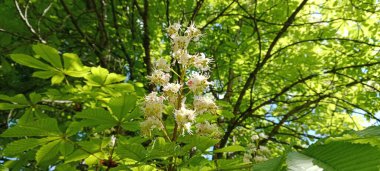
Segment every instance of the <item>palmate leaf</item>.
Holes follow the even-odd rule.
[[[22,54],[12,54],[11,59],[22,65],[41,70],[33,73],[33,77],[37,77],[39,78],[46,79],[51,78],[52,84],[59,84],[65,79],[66,75],[74,77],[82,77],[88,74],[89,68],[83,66],[78,56],[74,54],[68,53],[63,54],[61,60],[58,50],[46,45],[42,44],[33,45],[33,49],[37,56],[38,57],[34,57]],[[43,59],[39,59],[39,57]]]
[[[91,69],[91,73],[85,76],[86,82],[88,85],[98,87],[104,87],[108,85],[111,85],[115,83],[118,83],[125,80],[125,76],[113,73],[109,73],[109,72],[107,69],[99,67],[92,67]]]
[[[58,127],[57,120],[52,118],[43,118],[45,119],[40,119],[35,121],[23,124],[19,124],[6,130],[2,135],[1,133],[1,137],[14,137],[35,136],[58,136],[62,133]]]
[[[87,84],[93,86],[97,86],[99,87],[104,85],[106,79],[109,72],[108,70],[100,67],[92,67],[91,70],[91,74],[89,74],[84,77],[87,81],[86,82]]]

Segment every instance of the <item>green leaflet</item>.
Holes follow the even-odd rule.
[[[313,162],[314,159],[301,153],[296,152],[292,152],[287,155],[287,161],[288,169],[289,171],[308,170],[323,171],[323,169],[317,165],[316,166]],[[328,168],[330,166],[325,166],[325,168]],[[329,168],[329,170],[334,170],[330,168]]]
[[[380,127],[378,126],[373,126],[369,127],[361,131],[357,131],[356,134],[362,137],[369,137],[380,136]]]
[[[83,65],[80,59],[77,54],[71,53],[65,53],[61,56],[63,56],[64,62],[64,68],[72,71],[79,71],[83,69]],[[73,75],[73,77],[74,77],[78,75]]]
[[[118,119],[120,122],[121,118],[125,117],[128,115],[136,108],[136,104],[137,98],[135,95],[123,94],[121,95],[123,96],[115,97],[111,98],[110,102],[108,104],[114,116],[115,115]]]
[[[34,92],[30,94],[29,93],[29,97],[32,104],[35,104],[41,101],[42,100],[42,96],[41,95]]]
[[[70,142],[66,141],[61,141],[60,145],[59,146],[59,150],[62,155],[66,157],[67,156],[73,152],[74,150],[74,144]]]
[[[341,170],[348,171],[367,171],[378,170],[380,167],[380,149],[379,149],[368,144],[356,144],[348,142],[342,142],[339,141],[326,144],[320,145],[315,144],[305,150],[301,152],[291,152],[286,155],[286,163],[283,159],[279,158],[272,159],[261,163],[256,164],[253,166],[253,170],[262,171],[271,170],[275,171],[280,170],[285,165],[287,165],[287,170],[294,171],[304,170],[329,171]]]
[[[160,137],[155,140],[154,141],[151,147],[152,147],[149,151],[148,157],[149,159],[160,158],[165,158],[173,156],[176,156],[180,147],[175,144],[176,143],[170,142],[166,142],[164,138]]]
[[[60,164],[62,165],[58,165],[56,168],[57,171],[64,171],[77,170],[75,167],[67,164]]]
[[[52,75],[51,82],[53,84],[59,84],[65,79],[65,75],[61,73],[59,73],[55,74],[53,77]]]
[[[41,95],[38,94],[34,92],[30,94],[29,93],[30,103],[28,100],[23,94],[18,94],[14,96],[12,96],[0,95],[0,100],[6,101],[10,103],[0,103],[0,110],[9,110],[13,109],[22,108],[28,107],[37,104],[42,99]]]
[[[239,145],[231,145],[233,146],[224,147],[224,148],[213,151],[215,153],[231,152],[244,151],[245,151],[245,148]]]
[[[285,166],[284,157],[276,157],[278,158],[271,159],[267,161],[256,164],[254,164],[252,170],[255,171],[280,171],[285,170]]]
[[[347,142],[333,142],[323,145],[318,145],[312,146],[301,153],[312,158],[313,158],[313,164],[317,165],[327,171],[337,170],[354,171],[360,170],[365,171],[377,170],[380,166],[380,151],[379,149],[368,144],[355,144]]]
[[[32,138],[17,140],[12,142],[7,145],[3,152],[4,152],[5,155],[10,156],[14,156],[19,154],[23,152],[36,147],[50,141],[58,139],[58,137],[56,138],[46,138],[40,139]]]
[[[50,71],[38,71],[34,72],[32,76],[35,77],[39,78],[46,79],[53,77],[57,72],[58,71],[52,71],[48,70]]]
[[[219,140],[208,138],[208,137],[193,135],[187,135],[189,136],[180,137],[178,138],[178,142],[182,142],[187,144],[186,145],[184,148],[184,149],[191,149],[192,147],[196,147],[198,150],[202,152],[206,150],[217,143],[218,141]],[[187,150],[183,150],[185,151]]]
[[[65,163],[69,163],[72,162],[77,161],[88,158],[91,155],[95,155],[98,157],[100,157],[95,154],[100,151],[101,151],[101,140],[97,139],[89,141],[83,141],[76,143],[76,145],[74,147],[74,151],[69,154],[66,156],[65,157]]]
[[[101,126],[105,128],[109,128],[117,125],[118,123],[115,117],[110,114],[111,113],[101,108],[98,108],[94,109],[87,109],[81,112],[77,113],[75,117],[78,118],[84,119],[81,123],[85,124],[81,126],[92,125],[97,125]]]
[[[28,106],[25,105],[15,104],[5,103],[0,103],[0,110],[9,110],[19,108],[23,108]]]
[[[216,170],[226,171],[233,170],[239,170],[244,169],[244,170],[249,168],[250,166],[251,168],[251,164],[244,163],[241,159],[219,159],[221,160],[216,160],[217,169]]]
[[[59,151],[59,145],[62,140],[56,140],[44,145],[37,151],[36,156],[36,160],[38,164],[42,162],[47,161],[56,157]]]
[[[84,78],[88,81],[85,82],[89,85],[97,87],[102,87],[111,84],[123,81],[125,78],[125,76],[113,73],[109,73],[109,72],[107,69],[99,67],[92,67],[91,70],[91,74],[86,75]]]
[[[11,160],[4,163],[4,165],[6,168],[10,168],[14,170],[22,170],[23,166],[27,164],[30,160],[34,160],[34,159],[36,152],[37,151],[31,150],[28,151],[19,156],[17,160]]]
[[[122,145],[118,146],[116,151],[120,158],[127,158],[135,160],[140,162],[145,160],[145,159],[147,156],[147,152],[144,147],[140,144],[124,144],[126,145]]]
[[[6,130],[2,135],[1,133],[1,137],[14,137],[35,136],[59,136],[61,133],[60,128],[59,130],[58,125],[56,119],[50,118],[43,118],[45,119],[40,119],[35,121],[23,124],[24,125],[19,124]]]
[[[78,149],[76,150],[66,157],[65,158],[65,163],[68,163],[81,160],[87,158],[90,154],[80,149]]]
[[[11,59],[16,62],[22,65],[37,69],[46,70],[56,70],[47,64],[45,63],[44,63],[39,60],[27,55],[21,54],[13,54],[9,56],[11,57]]]
[[[22,94],[18,94],[14,96],[0,95],[0,100],[2,100],[18,104],[23,105],[29,105],[29,103],[25,96]]]
[[[50,63],[53,67],[58,68],[62,68],[62,65],[60,57],[57,50],[49,46],[42,44],[35,44],[37,45],[33,45],[32,49],[33,47],[34,52],[46,61]]]

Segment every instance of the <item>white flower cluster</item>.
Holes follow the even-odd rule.
[[[196,133],[199,135],[215,137],[217,137],[221,136],[221,132],[219,128],[216,124],[210,124],[210,123],[206,121],[205,123],[200,123],[196,124]]]
[[[207,111],[211,113],[216,113],[217,111],[217,105],[216,105],[212,96],[208,96],[204,95],[206,96],[195,96],[194,98],[193,105],[196,111],[200,114],[201,114]]]
[[[253,134],[251,138],[251,140],[254,142],[247,145],[249,149],[246,152],[243,157],[243,161],[246,162],[252,162],[252,161],[256,163],[268,160],[266,156],[270,156],[270,151],[267,147],[263,146],[258,146],[258,148],[257,149],[256,145],[260,139],[267,139],[268,137],[267,135],[263,133],[258,133],[260,134]]]
[[[154,61],[154,69],[150,76],[147,76],[151,83],[157,86],[157,91],[155,91],[146,96],[142,107],[144,114],[146,120],[140,124],[142,132],[146,135],[150,135],[151,130],[155,129],[162,130],[165,128],[162,120],[162,115],[167,104],[175,108],[174,113],[174,119],[178,127],[178,131],[182,132],[183,135],[185,132],[192,133],[192,126],[195,122],[196,117],[207,112],[210,113],[215,114],[217,110],[217,106],[214,101],[214,98],[204,95],[206,89],[211,83],[207,81],[210,76],[203,74],[210,69],[209,65],[211,61],[204,53],[200,53],[193,55],[188,53],[187,48],[191,40],[197,41],[201,35],[201,32],[192,23],[182,34],[181,29],[181,24],[175,23],[168,27],[167,32],[173,43],[172,48],[172,56],[174,61],[171,65],[178,64],[179,66],[179,74],[172,69],[169,63],[164,58],[160,58]],[[201,135],[212,135],[219,136],[220,132],[217,125],[206,122],[196,124],[195,132]],[[186,96],[191,92],[194,97],[193,104],[186,104]],[[177,75],[178,77],[177,83],[170,83],[171,72]]]

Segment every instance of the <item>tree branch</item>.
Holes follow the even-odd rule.
[[[45,44],[46,42],[41,36],[41,35],[37,33],[33,27],[29,22],[28,17],[28,4],[26,5],[24,13],[22,11],[17,0],[14,0],[14,2],[20,17],[21,17],[22,20],[29,29],[32,34],[37,37],[40,42]]]
[[[308,0],[303,0],[301,3],[295,10],[287,20],[284,24],[280,31],[277,34],[270,45],[263,59],[263,61],[259,62],[253,72],[251,72],[243,87],[235,104],[233,112],[236,116],[237,115],[244,96],[246,92],[251,84],[255,84],[257,78],[256,78],[258,73],[261,69],[266,63],[272,55],[271,54],[272,51],[274,47],[283,34],[284,34],[289,27],[294,21],[296,16],[301,10]]]
[[[120,46],[121,50],[125,56],[128,64],[129,68],[130,79],[133,80],[134,78],[133,74],[134,66],[131,57],[127,52],[127,50],[124,43],[121,38],[123,36],[121,36],[118,22],[116,12],[114,1],[115,0],[111,0],[111,5],[113,20],[113,25],[115,29],[117,38],[117,41]]]
[[[217,20],[222,16],[223,16],[224,13],[229,9],[231,5],[237,1],[238,0],[233,0],[230,4],[221,11],[217,16],[206,23],[200,30],[202,31],[209,25],[213,23]]]

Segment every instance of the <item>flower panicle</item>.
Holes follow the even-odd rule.
[[[156,59],[153,64],[154,69],[151,75],[147,76],[148,80],[157,87],[156,91],[152,92],[146,96],[142,105],[145,120],[140,124],[142,133],[149,136],[153,129],[161,130],[164,128],[162,116],[167,106],[173,106],[174,108],[172,115],[179,129],[182,134],[195,132],[200,135],[213,135],[218,136],[220,133],[216,124],[210,124],[209,122],[201,123],[196,123],[196,117],[207,112],[215,114],[218,108],[211,96],[204,95],[207,91],[208,86],[212,84],[207,80],[211,77],[206,74],[210,69],[211,59],[206,57],[205,53],[190,54],[187,49],[191,41],[197,41],[202,35],[201,31],[195,27],[194,23],[191,23],[189,27],[182,29],[181,23],[173,23],[167,29],[167,33],[172,42],[172,50],[171,55],[173,63],[170,64],[165,58],[161,57]],[[193,104],[186,104],[186,99],[188,93],[194,95]],[[177,82],[170,82],[174,73],[177,77]],[[175,71],[174,65],[178,65],[180,69],[177,75]]]

